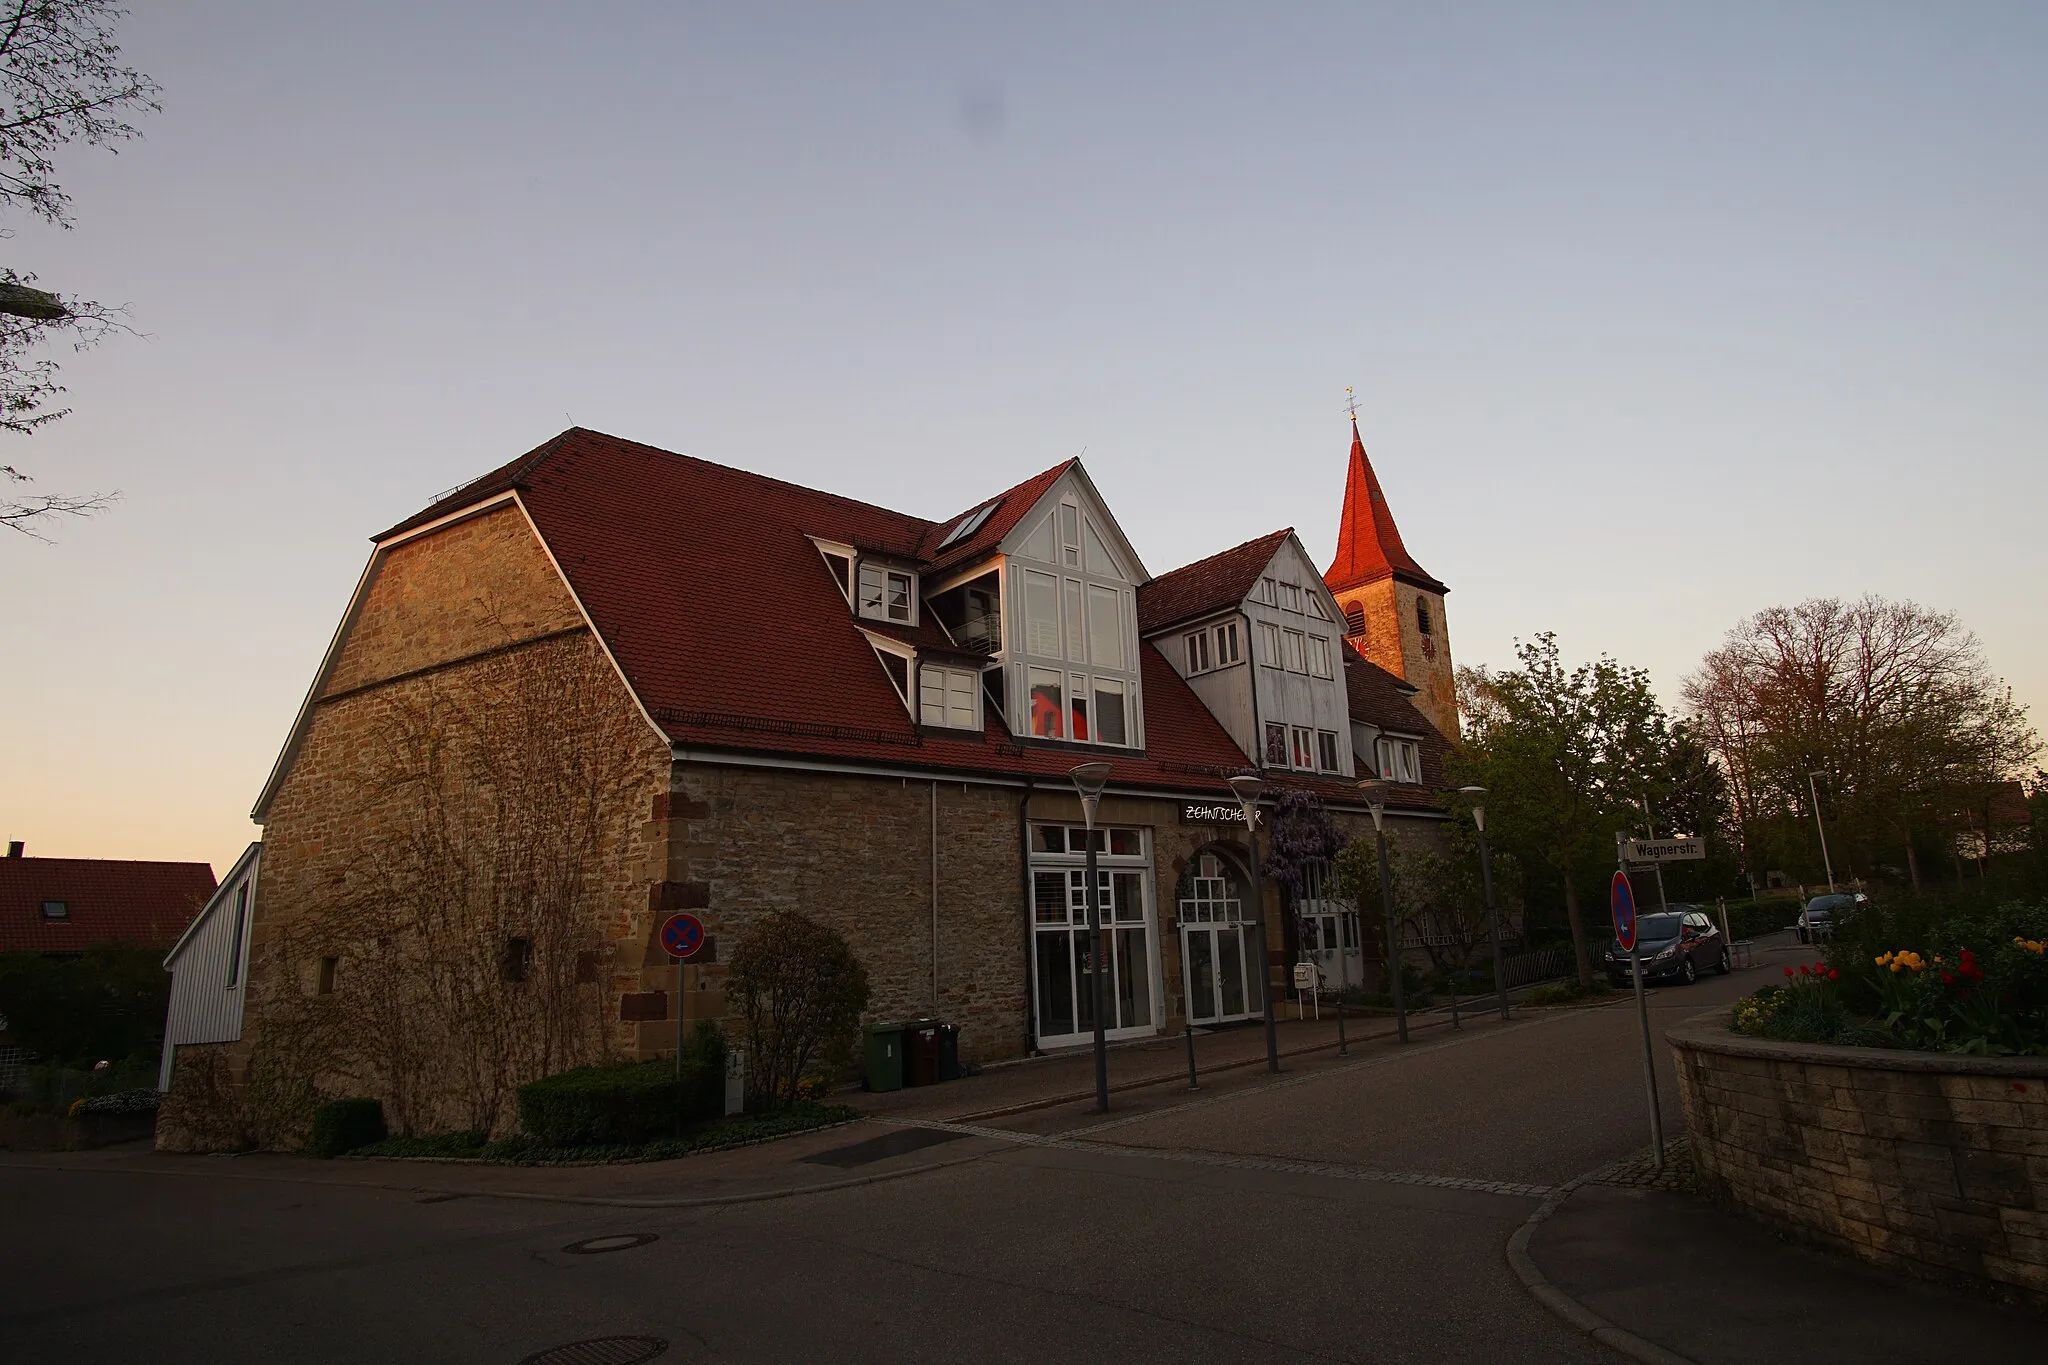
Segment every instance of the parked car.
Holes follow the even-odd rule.
[[[1860,893],[1832,893],[1815,896],[1808,901],[1802,910],[1796,928],[1800,943],[1812,943],[1830,936],[1836,916],[1845,916],[1867,901],[1867,895]]]
[[[1637,958],[1642,967],[1645,981],[1674,980],[1691,985],[1703,969],[1728,974],[1732,965],[1728,946],[1711,918],[1700,909],[1675,909],[1640,916],[1637,923]],[[1603,954],[1603,965],[1612,985],[1629,985],[1630,956],[1617,940],[1611,940]]]

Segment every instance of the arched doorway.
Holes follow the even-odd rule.
[[[1214,844],[1191,857],[1177,887],[1176,902],[1187,1018],[1192,1025],[1216,1024],[1258,1017],[1260,1010],[1256,933],[1246,878],[1235,857]]]

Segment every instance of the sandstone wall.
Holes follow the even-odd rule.
[[[1999,1292],[2048,1307],[2048,1059],[1999,1059],[1778,1043],[1729,1033],[1720,1014],[1670,1031],[1696,1166],[1713,1192],[1773,1224],[1830,1248],[1930,1279]]]

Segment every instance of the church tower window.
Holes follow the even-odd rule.
[[[1431,615],[1427,601],[1419,597],[1416,601],[1416,614],[1418,630],[1424,636],[1432,635],[1432,622]]]
[[[1363,637],[1367,632],[1366,616],[1362,604],[1353,601],[1344,608],[1344,614],[1348,635],[1355,637]]]

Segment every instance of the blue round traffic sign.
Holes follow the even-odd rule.
[[[1610,907],[1617,938],[1624,950],[1632,952],[1636,944],[1637,924],[1636,908],[1631,885],[1625,873],[1617,870],[1612,877],[1610,893]]]
[[[702,922],[694,915],[684,912],[671,914],[663,923],[660,933],[662,945],[672,958],[689,959],[701,951],[705,941],[705,931]]]

